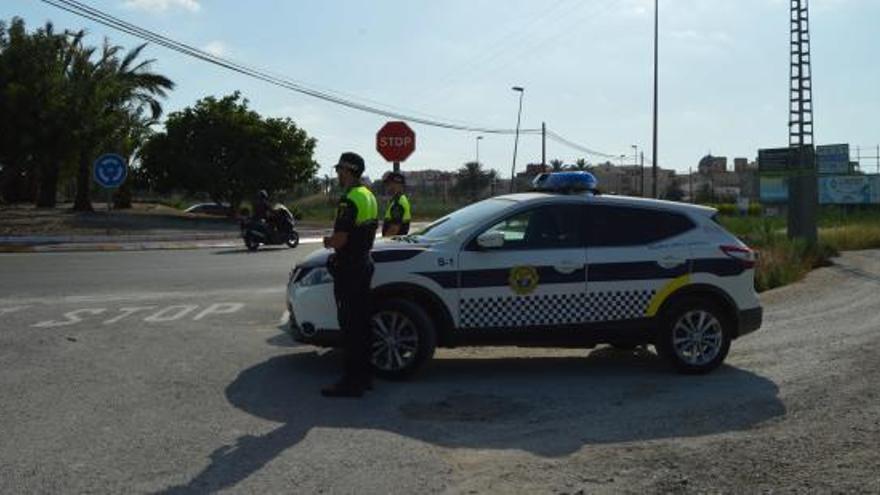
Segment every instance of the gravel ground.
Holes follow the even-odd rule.
[[[831,267],[813,271],[804,282],[761,294],[766,313],[762,330],[735,342],[726,366],[708,377],[679,377],[668,375],[629,377],[618,387],[604,383],[596,390],[579,390],[588,401],[583,415],[556,420],[548,431],[541,429],[541,422],[535,422],[532,431],[522,431],[548,456],[516,451],[478,450],[451,450],[446,454],[456,474],[451,492],[654,493],[880,493],[880,361],[872,352],[880,343],[880,252],[876,251],[847,252]],[[615,352],[595,349],[588,360],[604,353],[611,359]],[[570,451],[562,447],[567,443],[584,444]]]

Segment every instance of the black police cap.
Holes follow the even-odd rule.
[[[339,161],[335,167],[336,168],[343,168],[351,171],[358,176],[362,175],[365,169],[365,163],[362,157],[356,153],[352,152],[345,152],[341,154]]]

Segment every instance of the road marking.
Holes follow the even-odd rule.
[[[20,311],[29,307],[31,307],[27,305],[23,305],[25,306],[17,306],[2,308],[0,308],[0,316]]]
[[[285,296],[286,290],[283,286],[274,288],[224,289],[208,291],[149,292],[122,294],[100,294],[80,296],[68,296],[29,298],[18,299],[13,297],[5,298],[0,298],[0,303],[7,302],[14,305],[40,305],[108,303],[132,301],[155,301],[172,299],[176,300],[187,299],[225,299],[238,295],[277,295],[280,299]]]
[[[167,322],[179,319],[185,316],[198,308],[198,305],[175,305],[164,308],[143,320],[146,322]]]
[[[51,328],[76,324],[81,322],[84,320],[79,315],[97,315],[105,312],[106,308],[85,308],[68,312],[63,315],[66,319],[59,321],[51,320],[45,321],[32,325],[33,328]]]
[[[119,310],[122,314],[103,322],[104,325],[108,325],[116,323],[129,316],[135,313],[143,311],[151,310],[156,308],[156,306],[142,306],[140,307],[127,307],[119,308]]]
[[[218,315],[221,314],[230,314],[241,310],[245,305],[241,303],[216,303],[207,308],[194,317],[195,322],[196,321],[200,320],[206,316],[212,314]]]

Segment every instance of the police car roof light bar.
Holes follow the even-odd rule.
[[[574,193],[587,193],[598,194],[597,186],[598,182],[594,175],[585,171],[569,171],[565,172],[542,173],[535,177],[532,183],[533,190],[539,192],[551,192],[567,194]]]

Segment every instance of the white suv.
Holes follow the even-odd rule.
[[[492,198],[470,205],[436,221],[414,235],[376,241],[372,256],[376,266],[372,284],[374,301],[372,361],[379,376],[406,378],[432,357],[435,347],[498,345],[565,347],[592,347],[603,342],[624,348],[650,343],[682,373],[710,372],[724,361],[732,340],[760,328],[763,312],[754,289],[755,253],[715,221],[716,209],[649,199],[585,194],[525,193]],[[317,250],[292,271],[288,287],[289,330],[296,341],[322,346],[339,346],[341,341],[330,275],[325,267],[328,250]]]

